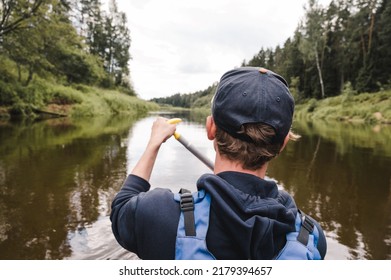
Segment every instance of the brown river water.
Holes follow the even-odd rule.
[[[111,231],[109,216],[111,201],[144,149],[149,137],[151,125],[157,114],[137,119],[123,117],[76,120],[60,119],[35,122],[0,122],[0,260],[59,259],[137,259],[135,255],[124,250],[117,243]],[[303,137],[297,142],[291,142],[280,156],[271,163],[267,175],[278,182],[283,188],[293,195],[299,207],[317,219],[325,230],[328,243],[327,259],[334,260],[363,259],[391,260],[391,126],[317,122],[312,123],[295,121],[293,129]],[[161,148],[151,179],[152,186],[169,188],[176,191],[183,187],[195,190],[195,182],[201,174],[211,171],[172,137]],[[206,139],[204,124],[205,117],[188,114],[161,114],[167,117],[181,117],[184,121],[178,125],[178,131],[211,160],[215,157],[212,143]]]

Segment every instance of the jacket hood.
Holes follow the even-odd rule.
[[[201,176],[197,183],[197,189],[204,189],[211,194],[212,199],[211,210],[216,214],[210,216],[217,220],[212,223],[217,227],[223,228],[223,232],[227,235],[217,240],[207,240],[207,243],[224,242],[228,240],[235,243],[235,250],[241,251],[242,257],[246,259],[270,259],[274,257],[283,246],[285,242],[285,235],[289,232],[294,230],[295,219],[297,211],[297,208],[293,199],[287,192],[278,189],[277,184],[273,181],[265,180],[255,176],[248,174],[236,172],[223,172],[216,175],[208,174]],[[213,252],[217,258],[224,258],[227,256],[218,256],[219,252]]]

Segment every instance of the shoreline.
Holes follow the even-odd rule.
[[[104,115],[131,115],[153,111],[161,109],[176,111],[190,111],[199,114],[210,114],[210,108],[203,107],[185,108],[180,108],[168,106],[162,106],[152,102],[146,101],[134,96],[130,96],[117,91],[109,91],[97,88],[90,88],[89,92],[83,94],[80,102],[72,104],[55,104],[51,103],[43,106],[36,106],[33,104],[22,103],[22,105],[15,109],[16,106],[0,106],[0,120],[27,119],[33,120],[38,119],[69,117],[88,117]],[[296,103],[295,108],[294,119],[300,120],[313,121],[321,120],[343,122],[355,124],[378,124],[391,125],[391,90],[374,93],[364,93],[356,95],[342,95],[319,100],[311,99]]]
[[[334,121],[350,123],[373,124],[380,124],[391,125],[391,90],[374,93],[364,93],[356,95],[342,95],[319,100],[310,99],[300,103],[297,103],[295,107],[295,119],[312,120],[317,120]]]

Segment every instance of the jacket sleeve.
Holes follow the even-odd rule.
[[[135,175],[129,175],[121,189],[112,202],[111,209],[110,219],[112,223],[112,230],[116,239],[121,246],[130,251],[137,253],[137,246],[135,229],[136,227],[136,212],[138,204],[140,200],[150,188],[150,184],[145,180]]]

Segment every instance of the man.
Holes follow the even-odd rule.
[[[207,138],[213,142],[216,152],[214,174],[206,174],[200,177],[196,187],[211,196],[209,223],[206,238],[206,249],[217,259],[272,259],[278,257],[287,242],[287,234],[294,231],[298,210],[293,199],[287,192],[279,190],[275,182],[264,180],[268,162],[282,151],[290,139],[296,136],[290,132],[294,110],[294,101],[288,89],[286,81],[280,76],[264,68],[244,67],[229,71],[222,76],[212,103],[212,115],[207,117],[206,124]],[[176,128],[175,124],[168,124],[166,119],[158,118],[153,125],[151,135],[145,151],[113,201],[111,217],[113,232],[118,242],[126,249],[137,254],[142,259],[175,259],[178,223],[181,211],[179,204],[174,199],[174,194],[168,189],[150,189],[149,179],[161,145],[174,134]],[[317,243],[322,258],[324,258],[326,247],[325,238],[318,224],[314,222],[321,236]]]

